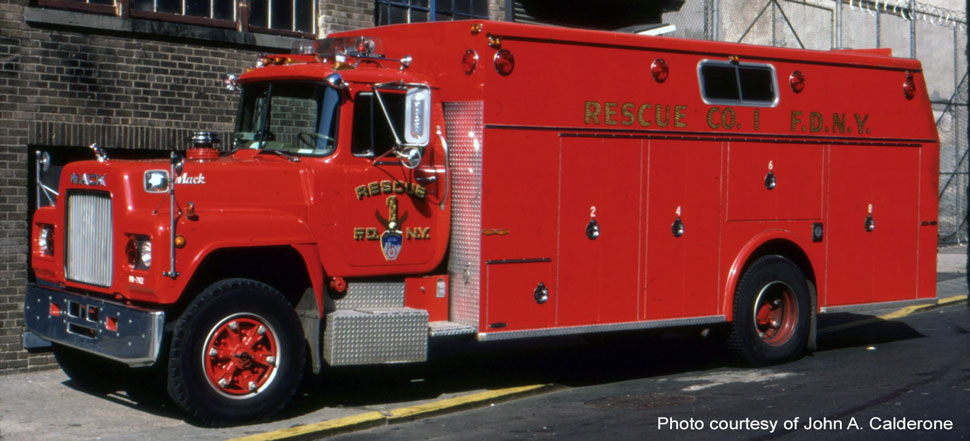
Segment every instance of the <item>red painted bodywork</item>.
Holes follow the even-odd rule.
[[[938,140],[919,61],[889,57],[882,51],[811,51],[490,22],[451,22],[392,26],[333,35],[381,37],[387,58],[411,55],[414,63],[402,72],[396,62],[365,62],[339,71],[353,95],[378,82],[427,83],[433,90],[433,127],[444,127],[442,103],[471,101],[483,104],[481,227],[509,232],[481,236],[479,332],[485,333],[693,318],[732,318],[733,290],[750,257],[764,248],[799,250],[821,307],[935,297],[935,250],[937,235]],[[300,251],[319,296],[326,277],[417,276],[439,272],[448,246],[451,205],[440,208],[443,179],[429,186],[425,200],[402,196],[400,211],[410,213],[405,227],[430,227],[430,238],[408,242],[408,252],[395,262],[384,261],[377,244],[356,241],[352,228],[375,225],[374,212],[385,210],[385,197],[357,198],[355,187],[382,180],[414,182],[415,175],[392,160],[384,166],[350,154],[352,99],[342,107],[336,153],[295,163],[274,155],[242,151],[214,160],[185,161],[186,176],[205,175],[205,185],[177,185],[178,203],[195,202],[198,219],[179,218],[177,229],[188,241],[177,253],[178,279],[166,278],[169,234],[167,195],[144,193],[139,180],[146,169],[168,169],[168,162],[88,161],[68,165],[61,180],[62,197],[73,188],[66,176],[75,173],[105,173],[114,204],[116,262],[124,262],[124,234],[146,234],[153,239],[155,263],[145,275],[119,264],[112,287],[105,289],[64,281],[62,234],[65,204],[38,210],[33,219],[33,265],[38,279],[163,307],[178,301],[194,271],[211,252],[225,248],[284,245]],[[732,59],[774,67],[780,96],[776,105],[760,107],[704,103],[697,84],[699,61]],[[320,81],[336,69],[309,56],[294,56],[295,64],[257,68],[241,76],[240,82],[286,79]],[[441,141],[435,135],[418,174],[444,174]],[[55,224],[58,246],[50,259],[38,255],[38,224]],[[505,77],[497,72],[492,60],[500,48],[514,55],[514,71]],[[670,71],[663,83],[652,78],[650,65],[662,57]],[[479,55],[478,67],[468,75],[461,61],[469,48]],[[795,69],[804,73],[805,89],[795,94],[787,80]],[[902,87],[910,73],[918,89],[914,99],[905,99]],[[539,281],[549,289],[549,300],[538,304],[532,294]],[[586,227],[593,215],[602,232],[596,240],[586,238]],[[824,239],[813,243],[812,224],[824,224]],[[871,203],[876,229],[866,233],[864,223]],[[675,238],[670,227],[679,217],[686,234]],[[778,185],[768,191],[764,179],[770,169]],[[144,285],[128,283],[131,274],[144,275]],[[428,305],[437,319],[441,305]]]

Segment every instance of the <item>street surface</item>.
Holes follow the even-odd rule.
[[[282,415],[272,422],[227,428],[204,428],[187,424],[150,374],[120,380],[125,389],[108,393],[83,390],[58,370],[0,376],[0,438],[4,440],[224,440],[370,412],[390,410],[489,389],[548,383],[564,386],[555,391],[502,404],[329,438],[336,440],[398,439],[512,440],[543,439],[870,439],[931,440],[970,439],[970,320],[965,302],[886,322],[871,317],[893,312],[896,308],[823,316],[818,351],[791,364],[758,370],[733,362],[714,334],[705,339],[693,331],[479,343],[448,340],[434,342],[427,364],[332,369],[300,393]],[[938,256],[938,297],[966,295],[966,248],[943,249]],[[873,417],[889,424],[953,424],[949,430],[871,429]],[[825,429],[802,429],[809,418]],[[786,430],[783,425],[799,417],[798,429]],[[846,327],[842,324],[868,319],[865,325]],[[724,430],[710,428],[712,423],[726,425]]]
[[[724,363],[719,349],[694,340],[666,341],[662,344],[609,345],[605,348],[581,347],[576,350],[596,353],[598,361],[584,355],[569,355],[550,360],[547,366],[552,371],[561,363],[595,371],[591,379],[559,378],[573,388],[498,405],[330,438],[335,441],[392,440],[649,440],[744,439],[767,440],[970,440],[970,313],[965,302],[915,314],[896,321],[886,321],[820,334],[818,351],[800,361],[765,369],[741,368]]]

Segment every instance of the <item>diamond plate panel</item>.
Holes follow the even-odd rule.
[[[324,357],[331,366],[340,366],[408,362],[422,362],[427,360],[428,318],[427,311],[409,308],[380,308],[376,309],[338,310],[327,316],[324,344]]]
[[[348,286],[347,295],[340,299],[334,301],[337,309],[384,308],[399,308],[404,306],[405,288],[405,282],[389,281],[381,282],[348,282]]]
[[[446,136],[450,150],[450,167],[452,179],[452,220],[448,269],[450,278],[450,321],[478,329],[480,308],[481,228],[482,151],[483,141],[483,101],[443,103],[446,128]]]

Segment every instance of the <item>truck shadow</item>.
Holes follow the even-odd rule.
[[[426,363],[370,366],[326,367],[320,375],[309,374],[291,404],[273,419],[284,420],[315,412],[325,408],[354,407],[395,408],[396,404],[437,398],[444,394],[536,384],[555,384],[577,387],[727,367],[747,367],[727,350],[725,342],[726,328],[715,328],[702,337],[700,329],[658,332],[636,332],[490,342],[446,338],[432,340],[429,347],[429,358]],[[925,337],[904,323],[851,314],[833,314],[820,321],[818,352]],[[67,386],[100,396],[108,401],[168,418],[185,418],[166,394],[163,375],[157,368],[131,371],[121,377],[120,390],[110,392],[87,390],[72,381],[65,382]],[[855,326],[844,326],[849,322],[858,322]]]

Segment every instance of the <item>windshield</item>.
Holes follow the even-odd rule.
[[[270,82],[243,85],[240,108],[238,112],[234,136],[234,148],[266,149],[305,155],[323,156],[331,154],[336,147],[337,126],[340,96],[337,90],[325,85],[305,82]]]

